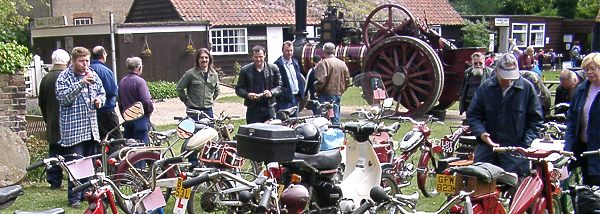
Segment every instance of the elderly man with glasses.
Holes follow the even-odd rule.
[[[484,61],[484,55],[480,52],[476,52],[471,55],[472,62],[472,66],[465,71],[464,77],[464,81],[462,86],[460,99],[459,104],[459,110],[461,114],[467,110],[471,101],[471,100],[480,84],[482,82],[489,77],[492,76],[493,70],[490,68],[485,66]]]

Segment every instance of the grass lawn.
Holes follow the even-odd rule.
[[[65,208],[66,213],[82,213],[86,208],[88,204],[84,203],[81,209],[73,209],[69,207],[66,198],[66,179],[63,183],[63,188],[59,190],[51,190],[46,182],[28,183],[23,183],[25,194],[19,197],[13,206],[9,207],[6,211],[6,213],[11,213],[17,210],[29,210],[36,211],[58,207]],[[438,209],[440,205],[444,202],[446,196],[439,196],[432,198],[421,197],[418,206],[418,210],[432,211]],[[432,138],[439,138],[446,134],[450,133],[448,128],[439,124],[432,124]],[[398,132],[393,138],[397,140],[401,138],[404,134],[411,129],[412,125],[408,123],[403,123],[400,130]],[[416,175],[413,181],[413,185],[401,190],[405,193],[413,193],[417,191],[416,182]],[[164,130],[176,128],[176,125],[163,125],[155,127],[158,130]],[[241,125],[245,124],[245,120],[233,120],[236,129],[233,133],[237,133],[237,128]],[[171,212],[174,200],[170,200],[170,202],[165,209],[169,213]],[[416,165],[419,155],[415,154],[411,159],[411,162]],[[174,146],[176,153],[179,153],[179,145]],[[457,124],[447,124],[450,125],[459,125]]]

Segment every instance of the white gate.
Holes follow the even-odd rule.
[[[48,64],[44,64],[44,63],[38,55],[35,55],[32,60],[25,74],[26,94],[31,97],[36,97],[38,96],[38,92],[39,86],[43,76],[47,73],[47,69],[51,67],[52,66]]]

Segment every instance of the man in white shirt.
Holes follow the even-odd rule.
[[[277,98],[276,110],[284,109],[299,105],[300,100],[304,98],[305,86],[305,81],[304,77],[301,72],[300,67],[296,59],[293,58],[293,43],[290,41],[285,41],[282,46],[282,56],[277,59],[274,64],[278,66],[282,81],[282,94],[279,96]],[[296,116],[300,109],[291,116]]]

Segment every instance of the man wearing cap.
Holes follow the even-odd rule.
[[[57,100],[55,91],[56,89],[56,81],[61,71],[66,69],[70,60],[70,57],[68,52],[62,49],[57,49],[52,54],[52,66],[50,70],[42,79],[40,85],[38,99],[38,104],[40,108],[42,116],[46,125],[46,139],[49,146],[48,157],[55,157],[58,155],[64,155],[64,149],[57,143],[60,139],[59,116],[59,105]],[[63,176],[61,167],[52,167],[47,169],[46,173],[47,177],[47,181],[50,185],[50,189],[59,189],[62,185]]]
[[[507,171],[515,173],[522,177],[528,174],[530,169],[529,160],[518,158],[508,153],[494,153],[491,147],[508,146],[517,146],[526,148],[530,146],[532,141],[539,136],[538,130],[543,122],[542,110],[533,85],[520,76],[516,58],[511,54],[504,54],[497,59],[496,76],[485,80],[477,90],[467,111],[467,122],[478,141],[474,156],[475,162],[487,162],[501,167]]]

